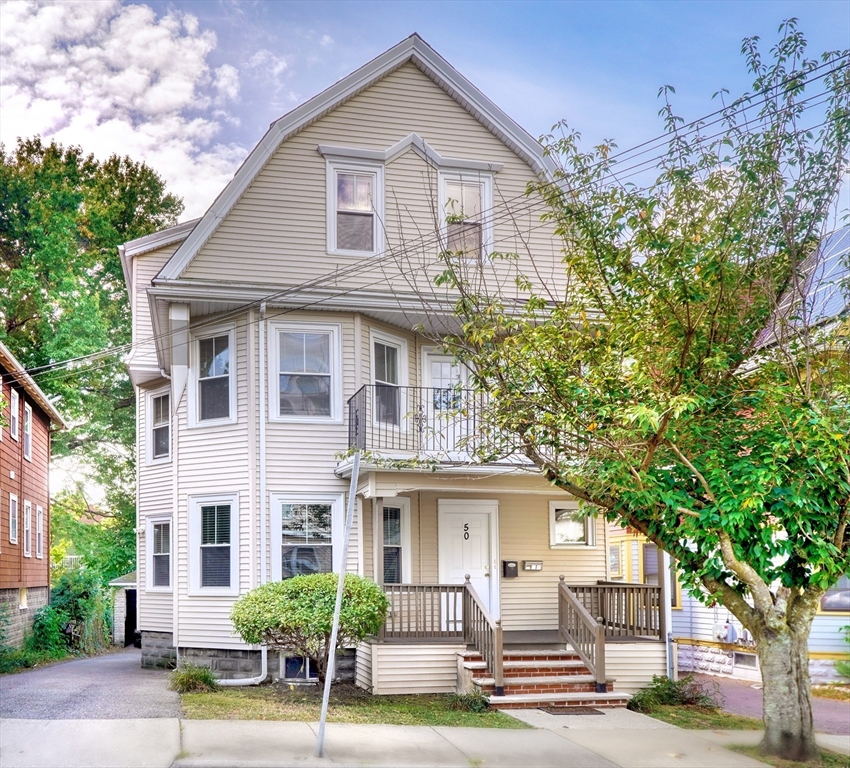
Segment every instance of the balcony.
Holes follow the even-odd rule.
[[[463,389],[401,386],[378,384],[362,386],[348,402],[349,424],[349,447],[363,451],[386,452],[398,455],[422,455],[438,457],[442,461],[467,461],[482,439],[492,434],[484,420],[486,395]]]

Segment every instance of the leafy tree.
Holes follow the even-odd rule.
[[[655,181],[645,189],[620,184],[611,141],[584,153],[574,131],[546,137],[546,149],[559,166],[556,183],[537,184],[563,243],[565,283],[557,289],[535,282],[535,272],[516,276],[525,302],[506,299],[482,273],[500,270],[500,260],[474,268],[460,254],[444,253],[446,268],[439,280],[460,293],[456,306],[462,330],[446,344],[473,372],[473,386],[489,395],[487,427],[474,447],[481,461],[514,454],[538,467],[549,481],[609,518],[638,531],[677,559],[686,584],[710,604],[720,602],[755,636],[762,669],[766,752],[802,760],[814,754],[807,644],[811,623],[823,593],[850,565],[850,352],[846,330],[812,314],[811,287],[812,260],[834,208],[847,161],[850,120],[850,71],[847,51],[824,54],[821,64],[805,57],[806,42],[792,20],[784,23],[770,59],[762,59],[757,38],[745,39],[742,49],[755,80],[753,93],[725,104],[717,122],[685,127],[669,103],[670,88],[662,89],[664,117],[670,138]],[[504,254],[519,274],[522,259]],[[816,118],[812,116],[812,90],[818,93]]]
[[[308,658],[314,663],[320,685],[324,683],[330,651],[330,640],[337,588],[337,575],[330,573],[297,576],[283,581],[268,583],[249,592],[234,604],[231,614],[233,625],[245,642],[253,644],[264,644],[281,651]],[[337,648],[351,647],[366,637],[379,631],[386,617],[388,601],[380,587],[372,581],[353,574],[346,574],[345,579],[337,644]]]
[[[41,367],[125,344],[131,341],[131,318],[117,245],[176,223],[183,208],[181,200],[166,192],[164,180],[147,165],[114,155],[102,163],[78,147],[65,147],[36,138],[19,139],[14,151],[0,151],[0,336],[27,369],[34,369],[35,378],[71,424],[69,431],[56,434],[53,443],[54,456],[77,456],[87,478],[103,486],[108,497],[103,514],[114,515],[120,525],[132,528],[130,509],[134,479],[135,397],[120,356],[115,355],[69,368],[39,371]]]

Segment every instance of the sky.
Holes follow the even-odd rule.
[[[38,135],[81,147],[103,159],[114,152],[147,162],[167,180],[169,189],[185,199],[185,219],[203,214],[271,122],[415,31],[536,138],[548,132],[557,121],[565,120],[590,143],[611,137],[624,149],[662,133],[657,95],[660,85],[674,85],[676,111],[688,121],[715,110],[712,94],[723,88],[739,95],[752,85],[740,52],[743,37],[760,35],[765,51],[774,43],[780,21],[796,15],[814,56],[831,49],[850,48],[850,4],[845,0],[702,2],[619,2],[273,2],[237,0],[35,2],[4,0],[0,3],[0,139],[9,151],[18,137]]]

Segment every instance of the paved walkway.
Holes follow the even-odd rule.
[[[710,684],[717,684],[725,701],[723,708],[732,713],[761,719],[763,714],[762,705],[762,690],[759,684],[747,681],[716,676],[695,674],[694,678]],[[818,732],[843,735],[850,735],[850,702],[813,697],[812,704],[815,729]]]
[[[105,719],[178,717],[181,713],[179,695],[168,690],[167,671],[140,669],[140,649],[128,648],[123,651],[85,659],[77,659],[15,674],[0,676],[0,718],[59,720],[66,719]]]

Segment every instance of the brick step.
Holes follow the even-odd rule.
[[[587,706],[600,708],[619,707],[624,707],[630,698],[628,695],[614,692],[598,693],[588,692],[547,694],[540,693],[524,694],[507,694],[503,696],[491,695],[489,699],[492,707],[499,709],[524,708],[536,708],[546,706]]]
[[[579,660],[567,660],[559,661],[525,661],[521,660],[505,661],[503,665],[504,677],[514,677],[564,675],[585,675],[590,673],[587,667]],[[471,670],[475,672],[487,670],[487,663],[483,661],[464,661],[462,665],[464,669]]]
[[[583,693],[596,693],[596,683],[594,677],[589,675],[580,676],[576,675],[567,677],[531,678],[504,678],[504,694],[531,694],[538,693],[542,694]],[[472,679],[481,688],[482,692],[488,695],[494,693],[495,681],[493,677]],[[612,684],[608,682],[608,692],[612,690]]]

